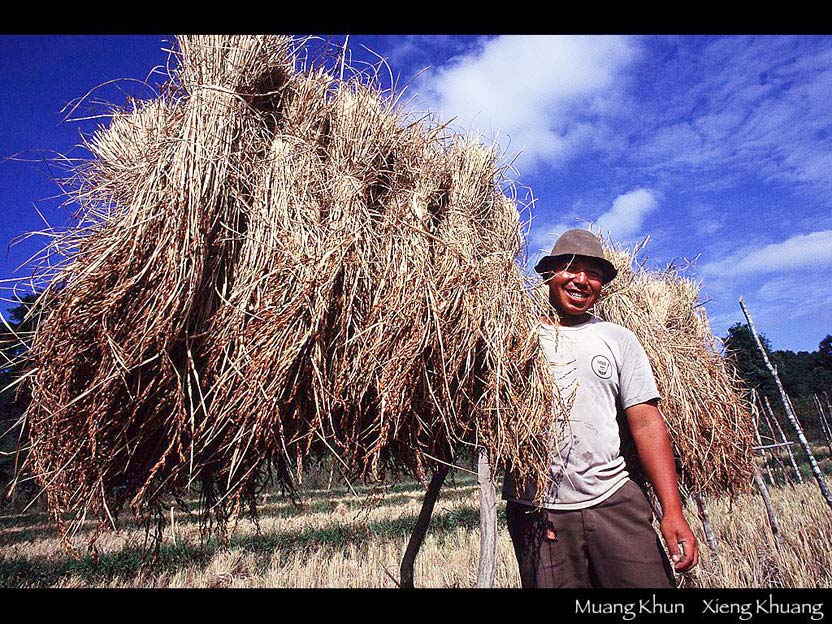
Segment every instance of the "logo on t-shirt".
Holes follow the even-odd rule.
[[[612,374],[612,367],[610,362],[604,355],[597,355],[592,359],[591,364],[592,369],[597,376],[603,379],[609,379]]]

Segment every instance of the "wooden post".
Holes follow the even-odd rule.
[[[829,427],[820,400],[816,394],[813,394],[813,397],[820,421],[823,433],[828,447],[830,451],[830,455],[832,455],[832,440],[830,437]]]
[[[828,430],[831,438],[832,438],[832,403],[830,403],[829,395],[824,391],[824,395],[827,411],[826,413],[829,414],[829,418],[824,418]]]
[[[663,510],[654,489],[648,483],[645,494],[646,494],[654,514],[657,520],[661,522],[663,518]]]
[[[778,520],[769,495],[768,490],[755,463],[754,468],[754,482],[763,500],[767,512],[768,518],[772,532],[778,550],[781,545],[780,530]]]
[[[828,445],[832,443],[830,440],[830,432],[827,419],[825,413],[822,403],[817,395],[818,394],[813,394],[813,398],[817,411],[823,433]]]
[[[785,408],[787,416],[795,429],[799,440],[807,455],[812,472],[828,505],[832,510],[832,496],[812,451],[800,426],[780,380],[776,369],[771,363],[755,328],[750,314],[747,309],[741,295],[739,303],[748,322],[749,327],[766,365],[773,376]]]
[[[755,458],[752,457],[752,464],[754,469],[753,478],[756,486],[764,503],[772,532],[776,546],[779,549],[781,545],[779,523],[769,495],[768,490],[756,464]],[[752,390],[752,417],[754,421],[755,432],[759,446],[763,446],[761,437],[759,430],[760,421],[758,416],[761,412],[765,418],[766,416],[765,411],[759,403],[757,393]],[[771,483],[775,484],[772,472],[769,468],[765,454],[765,450],[762,450],[762,457]],[[776,442],[773,429],[769,423],[769,429],[772,435],[772,442]],[[780,463],[785,478],[785,467]]]
[[[332,490],[334,475],[336,468],[335,462],[332,460],[327,484],[327,490],[328,492]]]
[[[784,441],[778,438],[775,432],[774,426],[771,421],[768,411],[765,409],[765,405],[760,401],[760,413],[762,414],[771,435],[771,439],[775,443]],[[793,480],[789,475],[787,471],[778,448],[778,452],[774,453],[773,454],[784,478],[784,483],[789,484],[793,484]],[[788,446],[786,450],[790,450]]]
[[[832,418],[832,403],[830,403],[829,395],[828,395],[826,391],[824,391],[824,395],[827,408],[830,415],[830,418]],[[830,432],[832,435],[832,422],[827,423],[830,427]]]
[[[707,544],[715,557],[718,555],[718,540],[712,526],[705,502],[703,496],[699,493],[695,493],[691,496],[696,502],[699,514],[700,520],[702,522]]]
[[[759,422],[756,401],[752,401],[751,406],[753,425],[757,442],[759,447],[764,447],[759,431]],[[772,485],[776,485],[773,475],[766,458],[766,452],[764,448],[761,449],[761,454],[769,481]],[[754,461],[753,456],[751,461]],[[755,471],[757,470],[755,464]],[[764,482],[763,485],[765,487]]]
[[[170,506],[170,531],[174,547],[178,546],[177,545],[176,536],[175,522],[174,511],[174,506]]]
[[[414,561],[423,542],[439,492],[450,467],[445,464],[441,464],[436,468],[426,491],[421,510],[408,543],[400,568],[400,588],[414,588]]]
[[[480,558],[477,582],[477,588],[492,588],[496,576],[497,554],[497,503],[496,490],[493,480],[486,450],[481,448],[478,455],[478,464],[477,469],[480,494]]]
[[[790,397],[786,393],[785,397],[792,414],[794,416],[794,420],[797,426],[801,433],[805,436],[805,432],[802,426],[802,424],[791,401]],[[776,366],[775,369],[776,371]]]
[[[764,397],[764,401],[768,412],[772,419],[775,423],[779,432],[781,438],[781,442],[785,443],[789,440],[787,440],[783,430],[771,407],[768,397]],[[799,469],[790,446],[786,446],[788,455],[798,483],[803,483],[802,475]]]
[[[824,433],[826,437],[828,445],[832,445],[832,430],[829,419],[820,402],[820,398],[817,398],[818,404],[821,408],[819,413],[820,413],[822,425],[824,429]],[[832,413],[830,413],[830,417],[832,417]]]

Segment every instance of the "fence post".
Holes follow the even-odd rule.
[[[741,295],[739,302],[745,316],[754,339],[767,367],[773,376],[785,408],[787,416],[795,429],[799,440],[807,455],[812,472],[828,505],[832,510],[832,497],[809,444],[801,428],[775,368],[771,363],[755,328],[750,314]]]
[[[492,588],[496,574],[497,554],[497,502],[496,491],[491,472],[486,449],[480,449],[478,455],[478,478],[480,497],[480,557],[477,582],[477,588]]]

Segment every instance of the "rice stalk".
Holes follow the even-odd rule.
[[[100,522],[88,545],[128,507],[138,516],[161,524],[170,503],[192,487],[201,493],[206,517],[222,533],[244,508],[255,514],[257,491],[272,479],[293,495],[308,461],[333,453],[348,476],[376,484],[403,473],[425,480],[437,462],[453,463],[463,447],[485,446],[495,467],[541,482],[552,437],[552,383],[536,337],[539,308],[517,263],[523,251],[517,205],[502,191],[506,177],[493,148],[453,135],[432,120],[413,121],[364,74],[332,71],[299,62],[300,42],[284,36],[189,36],[178,38],[177,62],[164,95],[117,114],[88,141],[94,158],[75,172],[73,198],[82,207],[76,225],[53,242],[68,260],[49,274],[50,286],[37,304],[44,314],[28,353],[33,401],[24,418],[32,444],[27,467],[37,478],[67,545],[88,514]]]

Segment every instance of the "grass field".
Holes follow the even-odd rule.
[[[366,490],[358,489],[358,498],[345,488],[310,490],[301,509],[271,494],[264,497],[258,529],[250,520],[240,520],[225,550],[214,541],[200,543],[198,518],[192,512],[174,511],[173,524],[168,523],[157,561],[151,564],[143,558],[144,530],[127,522],[120,531],[101,536],[98,561],[89,556],[69,557],[41,511],[0,514],[0,587],[396,587],[400,559],[421,504],[423,488],[417,483],[400,483],[368,499]],[[681,580],[682,587],[832,587],[828,538],[832,531],[832,515],[813,480],[798,486],[770,488],[783,533],[783,545],[778,553],[770,533],[764,508],[756,492],[733,500],[708,500],[708,507],[719,541],[719,553],[716,557],[705,547],[702,527],[692,503],[687,506],[688,519],[700,539],[702,557],[695,573]],[[475,586],[479,547],[477,488],[469,475],[458,475],[443,488],[428,534],[415,564],[416,587],[470,587]],[[519,587],[519,579],[501,505],[499,521],[499,550],[496,587]]]

